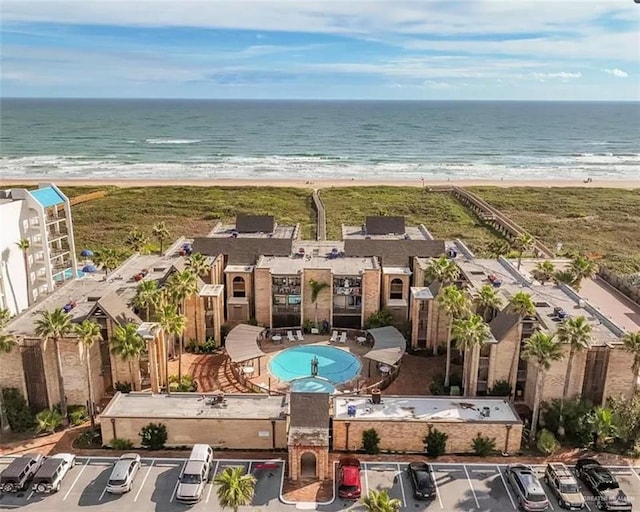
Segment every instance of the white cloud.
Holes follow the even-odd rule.
[[[452,88],[453,86],[450,84],[446,82],[438,81],[428,80],[424,82],[424,85],[432,89],[439,89],[439,90]]]
[[[542,73],[536,72],[531,74],[533,77],[540,80],[550,80],[557,79],[565,81],[571,79],[578,79],[582,77],[582,73],[578,72],[576,73],[566,72],[546,73]]]
[[[629,74],[624,71],[617,68],[613,68],[615,69],[604,69],[603,71],[616,77],[623,78],[627,78]]]

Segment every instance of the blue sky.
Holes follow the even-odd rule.
[[[461,99],[640,100],[640,5],[630,0],[531,0],[419,1],[315,0],[277,1],[107,0],[4,0],[1,5],[1,96],[58,97],[252,98],[297,99]]]

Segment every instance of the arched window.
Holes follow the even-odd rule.
[[[232,287],[233,297],[246,297],[245,282],[244,278],[239,276],[234,277]]]
[[[390,299],[403,299],[403,283],[401,279],[397,278],[391,280],[390,287]]]

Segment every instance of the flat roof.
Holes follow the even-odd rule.
[[[306,255],[301,257],[297,256],[284,257],[280,256],[261,256],[256,265],[256,268],[269,268],[274,275],[294,275],[300,272],[304,269],[324,269],[331,270],[334,275],[357,276],[364,270],[375,269],[379,267],[376,257],[339,257],[332,259],[326,257]]]
[[[346,397],[334,398],[334,418],[338,420],[369,420],[449,422],[472,422],[493,423],[497,422],[514,423],[521,423],[520,419],[507,400],[494,398],[436,397],[399,396],[394,395],[388,396],[383,394],[381,404],[372,404],[369,397]],[[348,411],[349,406],[355,407],[355,416],[349,416]]]
[[[416,240],[433,240],[432,236],[429,232],[423,225],[415,226],[406,226],[404,232],[404,233],[375,234],[367,233],[364,225],[356,226],[342,225],[342,239],[361,239],[384,240],[401,240],[405,239]]]
[[[214,400],[220,393],[201,394],[197,393],[171,393],[170,397],[165,394],[154,394],[142,392],[133,392],[124,394],[118,392],[109,403],[100,416],[104,418],[147,418],[151,420],[157,418],[190,418],[199,419],[206,418],[265,419],[284,418],[288,407],[285,396],[270,396],[266,394],[242,394],[224,395],[224,401],[220,402]]]
[[[207,236],[211,238],[228,238],[232,237],[235,231],[236,238],[269,238],[292,239],[296,237],[297,233],[297,226],[290,226],[275,224],[275,229],[271,232],[255,232],[241,233],[237,232],[235,224],[224,224],[218,223]]]
[[[588,320],[592,328],[593,345],[600,345],[620,344],[621,340],[613,328],[609,326],[606,318],[599,318],[588,306],[586,301],[580,298],[579,293],[550,283],[543,285],[536,281],[531,281],[528,273],[521,267],[520,278],[513,262],[513,268],[509,268],[509,262],[503,263],[494,259],[475,259],[471,260],[458,257],[455,261],[474,289],[489,284],[488,276],[492,274],[502,281],[501,287],[495,289],[503,299],[505,305],[515,294],[522,291],[530,294],[536,306],[536,311],[542,327],[551,334],[555,333],[561,322],[554,312],[554,308],[561,308],[572,317],[583,316]]]

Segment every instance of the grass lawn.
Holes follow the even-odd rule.
[[[604,264],[623,273],[640,272],[640,190],[631,190],[600,188],[535,188],[523,187],[506,189],[494,187],[469,187],[468,189],[499,209],[553,250],[560,241],[564,250],[575,251],[585,254],[602,254]]]
[[[74,206],[72,211],[77,249],[107,247],[123,248],[123,242],[129,231],[135,227],[150,235],[153,224],[164,220],[171,233],[172,239],[182,236],[202,236],[209,232],[217,221],[234,222],[237,213],[269,214],[274,215],[278,223],[286,225],[300,223],[303,236],[308,239],[315,235],[315,214],[311,207],[311,190],[288,188],[242,187],[235,188],[211,187],[174,187],[160,186],[132,188],[101,187],[109,192],[107,196]],[[71,197],[78,195],[75,187],[63,187],[63,192]],[[96,189],[86,187],[80,193],[88,193]]]
[[[362,225],[367,215],[405,215],[407,224],[412,226],[422,223],[437,238],[451,240],[460,237],[478,256],[487,250],[487,245],[498,239],[498,235],[485,225],[469,210],[447,193],[439,192],[423,192],[421,188],[411,187],[356,187],[323,189],[320,194],[326,209],[327,225],[327,238],[341,240],[341,225]]]

